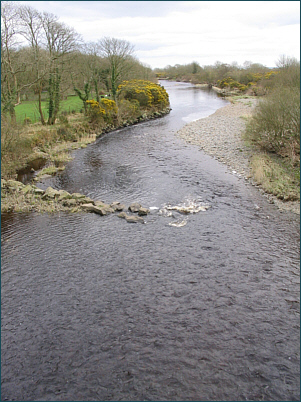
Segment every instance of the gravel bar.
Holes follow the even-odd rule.
[[[194,121],[186,125],[175,134],[183,139],[188,143],[196,145],[207,154],[215,158],[228,166],[232,173],[244,178],[254,185],[256,185],[252,178],[249,162],[253,153],[251,149],[245,145],[241,135],[245,129],[246,118],[252,115],[257,102],[257,98],[240,99],[218,110],[213,114],[205,118]],[[300,214],[300,206],[299,202],[283,202],[270,194],[266,194],[263,190],[259,188],[260,192],[268,198],[271,203],[275,203],[280,210],[287,210]]]

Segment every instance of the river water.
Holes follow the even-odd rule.
[[[163,82],[170,96],[172,112],[167,116],[108,134],[86,148],[75,152],[75,157],[63,174],[40,184],[83,194],[106,202],[119,201],[127,205],[135,201],[152,210],[143,224],[131,224],[113,214],[105,217],[93,214],[13,214],[2,216],[2,345],[2,400],[35,401],[168,400],[300,400],[299,360],[300,340],[299,301],[300,272],[299,267],[299,219],[297,215],[277,210],[256,189],[232,173],[223,165],[175,136],[175,132],[189,121],[207,116],[227,103],[213,92],[196,89],[189,84]],[[176,206],[207,205],[210,209],[187,215],[164,209],[167,205]]]

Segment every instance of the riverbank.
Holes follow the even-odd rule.
[[[83,148],[94,141],[99,137],[109,132],[125,127],[131,126],[146,121],[162,117],[169,113],[171,109],[167,107],[162,110],[145,110],[137,117],[118,119],[118,122],[110,124],[101,121],[99,122],[89,123],[88,118],[81,113],[73,114],[61,117],[55,125],[44,126],[40,123],[31,124],[22,126],[5,119],[2,122],[1,132],[2,136],[1,141],[2,148],[1,161],[1,179],[18,179],[18,173],[21,171],[40,170],[44,165],[47,169],[46,174],[54,174],[61,169],[64,164],[71,160],[70,152],[76,149]]]
[[[268,198],[269,202],[276,204],[280,210],[285,210],[300,214],[300,205],[299,201],[284,201],[264,190],[260,183],[255,180],[254,169],[251,168],[251,162],[255,155],[260,155],[260,152],[252,146],[246,143],[243,136],[247,120],[252,114],[257,102],[257,98],[247,98],[245,99],[237,99],[230,104],[218,110],[213,114],[203,119],[191,122],[177,132],[177,136],[189,143],[197,146],[202,150],[228,166],[232,173],[249,181],[252,185],[257,186],[264,196]]]
[[[115,126],[111,125],[107,125],[103,127],[97,126],[89,125],[82,114],[77,114],[69,116],[68,122],[51,126],[43,126],[39,123],[23,127],[22,132],[17,135],[24,141],[31,144],[29,148],[24,148],[19,157],[12,147],[10,154],[2,156],[1,187],[1,213],[14,211],[19,212],[28,212],[32,211],[41,212],[52,212],[65,211],[78,212],[79,209],[74,205],[58,203],[51,199],[43,199],[36,186],[24,190],[24,186],[20,181],[20,186],[17,185],[19,178],[18,172],[31,172],[32,180],[37,183],[44,178],[55,175],[64,170],[66,164],[72,159],[71,152],[77,149],[84,148],[89,144],[95,142],[97,138],[109,132],[150,120],[159,118],[169,113],[171,109],[168,107],[162,110],[153,111],[145,111],[139,118],[123,120],[122,123]],[[7,182],[13,184],[11,187]]]

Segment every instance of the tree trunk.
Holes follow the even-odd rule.
[[[41,120],[42,125],[46,125],[46,124],[43,113],[42,108],[42,103],[41,103],[42,101],[41,96],[42,90],[42,86],[41,83],[38,89],[38,108]]]

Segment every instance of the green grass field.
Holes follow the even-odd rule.
[[[15,107],[16,116],[17,122],[22,123],[25,118],[29,118],[32,123],[38,122],[40,119],[40,117],[38,109],[38,105],[37,101],[23,101],[21,104]],[[83,103],[78,96],[69,96],[67,99],[60,102],[60,114],[62,111],[66,111],[70,113],[74,111],[78,113],[83,107]],[[47,106],[47,101],[42,101],[42,109],[44,113],[44,116],[46,120],[48,119]]]

